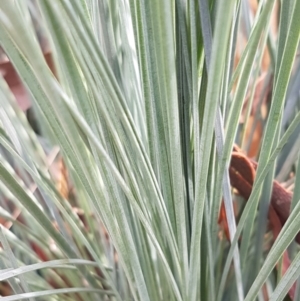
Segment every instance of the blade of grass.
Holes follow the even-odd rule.
[[[214,124],[221,85],[222,71],[222,67],[225,59],[226,49],[223,45],[226,45],[228,39],[231,22],[228,16],[232,16],[234,5],[234,1],[229,1],[224,5],[220,3],[217,14],[215,31],[216,35],[213,42],[212,51],[211,63],[208,76],[208,84],[206,98],[210,100],[205,107],[205,110],[200,145],[195,145],[195,162],[199,162],[199,170],[196,170],[195,183],[195,204],[193,216],[191,245],[190,262],[188,299],[192,301],[196,299],[197,291],[195,289],[199,280],[199,260],[202,222],[206,188],[209,158],[211,153],[211,147],[213,136]]]

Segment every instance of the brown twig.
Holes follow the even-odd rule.
[[[253,160],[248,158],[236,145],[233,152],[229,171],[231,183],[232,187],[234,187],[247,201],[249,198],[251,193],[255,175],[257,167],[257,163]],[[285,223],[289,216],[290,212],[292,197],[292,193],[288,191],[278,182],[274,180],[270,207],[273,207],[275,211],[278,216],[282,227]],[[296,241],[300,244],[300,232],[296,237]]]
[[[232,187],[236,189],[244,198],[246,200],[248,200],[251,194],[258,163],[249,158],[236,146],[234,146],[229,171],[230,179]],[[274,180],[273,183],[273,187],[269,209],[268,217],[273,234],[274,240],[277,238],[282,228],[289,216],[290,212],[292,197],[292,193],[284,188],[280,183]],[[226,220],[226,215],[223,203],[222,204],[219,219],[219,223],[223,228],[227,238],[229,238],[228,227]],[[282,274],[285,274],[290,265],[290,259],[287,251],[285,251],[283,255],[283,263]],[[295,282],[289,291],[289,295],[293,301],[294,298],[295,290]],[[300,243],[300,231],[295,238],[297,243]]]

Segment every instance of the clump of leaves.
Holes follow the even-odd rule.
[[[13,65],[28,93],[42,136],[37,135],[30,126],[26,117],[4,79],[0,80],[1,147],[0,166],[1,206],[1,273],[3,300],[175,300],[282,300],[286,295],[297,300],[299,291],[294,283],[299,277],[299,246],[293,241],[299,231],[299,184],[298,160],[300,115],[298,111],[299,77],[297,52],[300,32],[300,1],[260,1],[255,8],[246,1],[173,1],[167,0],[136,1],[132,0],[106,1],[83,0],[33,1],[0,2],[0,44]],[[53,63],[51,70],[36,36],[33,19],[38,20],[38,27],[47,39]],[[228,240],[221,234],[223,224]]]

